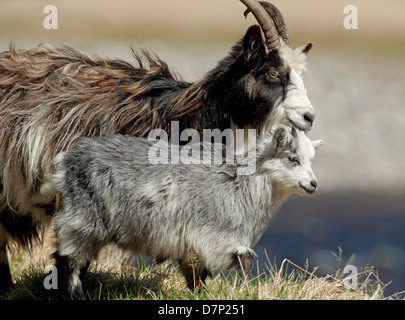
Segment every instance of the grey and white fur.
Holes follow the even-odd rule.
[[[151,165],[148,156],[148,149],[157,142],[142,138],[117,135],[78,139],[68,151],[59,154],[55,159],[56,173],[47,177],[48,181],[42,188],[43,194],[62,193],[61,209],[55,213],[54,220],[58,249],[56,256],[58,271],[64,273],[66,289],[76,298],[84,299],[80,274],[98,254],[101,248],[110,243],[116,243],[119,247],[160,260],[177,261],[189,287],[193,288],[206,278],[212,270],[238,268],[250,269],[255,254],[252,249],[264,233],[275,213],[291,192],[306,196],[315,193],[317,181],[311,167],[316,148],[322,144],[321,140],[312,142],[303,132],[283,125],[256,143],[256,172],[251,175],[238,175],[237,170],[242,164],[207,165],[201,164],[178,165],[168,164]]]

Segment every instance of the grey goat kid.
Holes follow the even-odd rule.
[[[256,148],[256,172],[251,175],[238,175],[237,170],[242,164],[205,165],[201,164],[152,164],[147,152],[156,142],[137,137],[116,135],[78,139],[68,151],[59,154],[55,159],[56,173],[47,177],[48,181],[41,190],[44,194],[62,193],[61,209],[55,213],[54,219],[58,248],[56,265],[64,280],[62,284],[75,298],[84,299],[80,276],[91,261],[96,258],[101,248],[110,243],[115,243],[122,248],[161,260],[177,261],[189,287],[194,288],[209,275],[211,270],[218,269],[227,270],[234,268],[250,271],[255,253],[251,248],[258,242],[278,209],[291,193],[307,196],[313,194],[317,187],[317,181],[311,167],[316,148],[322,144],[321,140],[312,142],[303,132],[280,125],[275,131],[258,142]]]

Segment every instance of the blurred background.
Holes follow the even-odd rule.
[[[390,283],[386,290],[387,294],[405,290],[405,43],[405,2],[401,0],[378,1],[374,0],[327,1],[317,0],[274,0],[287,21],[292,46],[300,46],[312,41],[314,47],[309,57],[309,71],[305,78],[308,94],[317,113],[315,124],[310,136],[315,139],[322,138],[326,143],[319,151],[314,167],[319,183],[319,192],[311,199],[292,196],[280,211],[256,248],[262,267],[266,263],[265,248],[271,262],[281,263],[285,257],[302,267],[308,258],[310,269],[319,265],[318,274],[334,273],[348,261],[360,270],[368,266],[374,266],[384,283]],[[193,81],[200,78],[227,54],[231,46],[243,36],[249,26],[255,23],[253,17],[243,18],[244,5],[236,0],[115,0],[73,0],[69,1],[15,0],[0,0],[0,51],[7,50],[11,41],[19,48],[30,48],[46,41],[54,46],[69,45],[88,54],[132,61],[130,46],[145,45],[153,50],[186,80]],[[48,3],[56,6],[58,13],[58,30],[46,30],[42,23],[47,15],[42,12]],[[347,4],[356,5],[358,12],[358,30],[346,30],[343,24],[345,17],[344,9]],[[343,250],[340,262],[331,252],[337,253],[339,247]]]

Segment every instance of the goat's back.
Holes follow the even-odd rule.
[[[134,54],[139,66],[135,67],[129,63],[116,59],[93,58],[68,47],[54,48],[45,44],[30,50],[17,50],[13,47],[0,54],[0,184],[0,212],[9,206],[15,214],[26,215],[38,204],[49,203],[49,199],[42,198],[38,193],[45,174],[51,172],[53,158],[60,152],[66,150],[78,137],[87,137],[118,133],[144,137],[153,128],[167,128],[171,121],[162,114],[171,115],[168,106],[174,95],[179,94],[188,88],[190,84],[180,81],[169,70],[166,64],[157,57],[145,51]],[[154,106],[156,92],[160,95],[159,106]]]

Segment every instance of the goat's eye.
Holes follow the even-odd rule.
[[[289,162],[293,164],[294,166],[298,166],[300,165],[300,161],[299,158],[291,156],[289,157],[288,158]]]
[[[272,78],[273,79],[278,79],[279,75],[279,73],[277,71],[273,72],[274,71],[270,71],[268,72],[267,73],[268,77]]]

